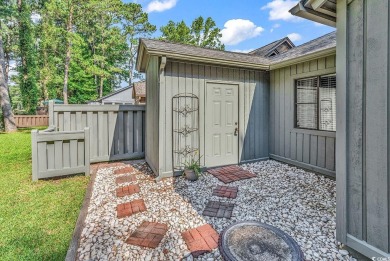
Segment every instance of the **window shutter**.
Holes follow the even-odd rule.
[[[297,80],[296,85],[296,110],[297,114],[296,115],[297,127],[302,128],[315,129],[317,128],[318,116],[317,110],[318,94],[317,88],[318,84],[318,78],[310,78],[306,79]]]
[[[319,92],[320,98],[320,102],[319,106],[320,110],[320,130],[332,131],[336,131],[336,76],[324,76],[320,78],[320,88]]]

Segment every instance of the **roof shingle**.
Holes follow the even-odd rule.
[[[280,39],[266,45],[256,49],[250,52],[249,53],[249,54],[261,56],[265,57],[276,47],[280,44],[286,41],[290,41],[288,37],[287,37]],[[294,49],[294,44],[293,47]]]
[[[269,64],[269,59],[262,57],[252,55],[248,54],[235,52],[216,50],[217,49],[204,48],[196,46],[184,44],[175,43],[166,41],[150,39],[141,39],[141,42],[145,45],[148,50],[152,50],[161,51],[169,53],[183,54],[188,55],[201,57],[205,57],[219,59],[242,62],[246,63],[263,64]]]
[[[313,40],[291,49],[286,52],[280,54],[276,56],[271,57],[271,64],[275,64],[278,63],[299,57],[309,54],[336,47],[336,31],[327,34]]]
[[[148,39],[141,39],[140,41],[145,47],[147,51],[151,53],[155,52],[167,54],[167,58],[170,55],[183,55],[188,57],[205,58],[209,60],[213,60],[217,63],[223,63],[224,61],[243,64],[253,65],[265,66],[269,66],[273,65],[303,56],[330,49],[336,47],[336,31],[330,33],[320,37],[282,53],[271,57],[263,57],[258,55],[226,51],[197,47],[197,46],[175,43],[165,41]],[[276,41],[258,49],[268,50],[280,43],[280,41],[285,40],[285,37],[283,39]]]

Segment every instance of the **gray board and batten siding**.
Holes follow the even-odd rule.
[[[85,173],[85,175],[89,176],[90,163],[89,138],[90,132],[89,128],[85,128],[80,131],[54,132],[50,132],[34,130],[31,132],[32,138],[32,180],[35,181],[44,178],[49,178],[80,173]]]
[[[369,257],[390,257],[390,130],[390,21],[390,8],[388,0],[367,1],[359,0],[350,1],[344,0],[337,0],[337,9],[337,118],[337,239],[342,242]]]
[[[164,68],[160,69],[160,62],[158,56],[151,56],[149,62],[147,72],[147,118],[151,115],[156,119],[147,121],[146,159],[160,177],[173,176],[172,155],[173,146],[172,135],[172,97],[178,94],[195,94],[199,99],[199,151],[200,155],[205,155],[205,135],[209,134],[205,126],[205,117],[207,113],[205,109],[206,89],[207,83],[216,83],[224,85],[236,85],[239,89],[239,113],[239,139],[239,157],[237,161],[241,163],[268,158],[269,95],[269,73],[265,71],[222,66],[170,59],[168,58]],[[190,145],[196,147],[198,140],[187,140]],[[205,167],[205,156],[201,160],[201,165]],[[158,136],[150,132],[158,132]]]
[[[145,158],[149,165],[156,174],[160,168],[159,165],[160,160],[159,155],[160,151],[159,142],[159,133],[164,130],[160,129],[159,121],[160,117],[159,112],[159,101],[160,89],[158,88],[159,82],[159,61],[158,57],[154,56],[150,58],[147,69],[148,73],[146,75],[146,94],[147,92],[146,101],[146,119],[145,117],[146,122],[145,135],[147,138],[145,141]]]
[[[143,158],[145,149],[145,105],[59,105],[50,103],[49,106],[49,125],[54,126],[56,131],[62,132],[83,130],[86,126],[90,128],[90,159],[91,163],[115,160]]]
[[[295,128],[295,106],[294,102],[295,92],[295,81],[299,79],[317,76],[333,74],[336,72],[335,59],[335,54],[325,57],[272,70],[270,73],[270,127],[269,144],[270,158],[295,165],[323,174],[330,176],[335,177],[335,160],[336,132],[303,129]]]

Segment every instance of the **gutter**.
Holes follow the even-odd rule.
[[[222,65],[220,64],[236,67],[240,67],[254,69],[265,70],[269,70],[269,64],[261,64],[246,62],[242,62],[229,60],[212,58],[192,55],[183,54],[179,54],[165,51],[164,52],[152,49],[146,49],[143,45],[138,56],[140,60],[144,55],[164,57],[172,59],[186,60],[203,63],[207,63],[211,64]],[[138,71],[142,72],[146,71],[145,70],[142,65],[141,65],[143,61],[137,60],[137,67]]]
[[[169,58],[177,59],[182,60],[189,60],[197,62],[207,63],[214,64],[221,64],[240,67],[250,68],[254,69],[267,70],[269,69],[269,66],[265,64],[257,64],[255,63],[234,61],[222,59],[211,58],[199,56],[190,55],[173,53],[169,52],[163,52],[151,49],[146,51],[150,55],[161,56],[159,57],[165,56]]]
[[[314,10],[303,5],[302,2],[300,2],[289,11],[292,15],[300,17],[317,22],[323,24],[334,27],[336,27],[336,18],[331,16]]]

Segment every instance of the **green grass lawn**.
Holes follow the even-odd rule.
[[[89,178],[83,176],[75,176],[57,180],[41,180],[37,182],[31,182],[31,141],[30,130],[24,130],[14,134],[6,134],[0,133],[0,260],[64,260],[83,199]]]

